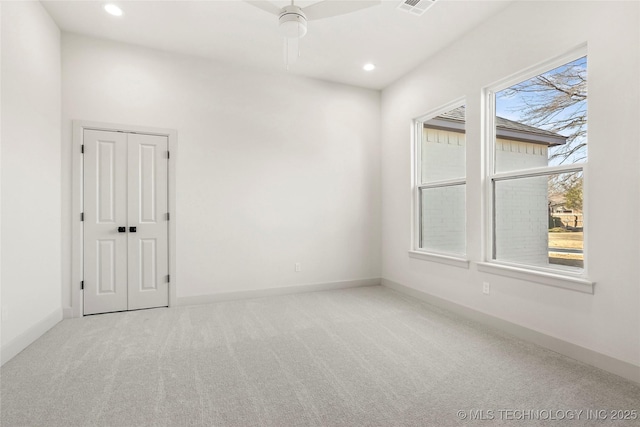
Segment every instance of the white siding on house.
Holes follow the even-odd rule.
[[[454,132],[438,129],[424,128],[422,140],[422,183],[432,182],[465,177],[466,171],[465,154],[466,146],[464,133]]]
[[[497,182],[495,188],[495,244],[496,248],[495,259],[541,266],[548,265],[548,177],[529,178]],[[548,165],[548,147],[544,145],[504,139],[497,139],[495,149],[495,164],[498,172],[544,167]]]
[[[520,141],[508,140],[499,138],[496,140],[495,155],[496,173],[539,167],[544,167],[548,166],[548,148],[546,145],[530,143]]]
[[[499,183],[496,187],[496,258],[501,260],[538,265],[548,265],[548,214],[547,177],[542,177]],[[465,185],[423,190],[421,196],[421,248],[436,252],[462,254],[466,253],[465,242],[466,219],[465,214]],[[465,154],[466,142],[464,133],[424,127],[422,132],[421,151],[421,183],[436,182],[464,177],[466,172]],[[506,170],[525,169],[547,166],[547,145],[511,140],[497,139],[496,144],[496,163]]]
[[[464,255],[466,250],[465,185],[459,185],[436,188],[423,189],[420,196],[421,221],[420,226],[420,248],[435,252]],[[421,144],[421,182],[425,183],[464,178],[466,172],[465,155],[465,133],[437,129],[423,128]]]
[[[457,185],[433,188],[422,190],[422,200],[421,205],[422,213],[421,236],[422,248],[436,252],[465,255],[466,251],[465,185]]]
[[[548,180],[546,176],[501,181],[495,182],[495,243],[496,251],[495,258],[499,260],[530,264],[540,266],[548,265]]]

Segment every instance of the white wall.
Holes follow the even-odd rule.
[[[380,277],[380,92],[280,74],[268,74],[215,62],[69,34],[62,35],[63,86],[64,264],[70,264],[71,190],[71,120],[75,119],[177,129],[178,137],[176,201],[177,263],[177,298],[247,290]],[[63,300],[66,308],[70,305],[70,271],[65,268]],[[302,272],[294,272],[294,263],[302,263]]]
[[[1,131],[2,151],[1,167],[2,229],[1,251],[2,339],[2,360],[5,361],[62,318],[61,301],[61,260],[60,253],[61,231],[61,139],[60,32],[39,2],[2,2],[2,37],[1,101],[2,119]]]
[[[390,280],[635,365],[640,365],[639,220],[639,134],[637,120],[640,116],[639,83],[640,68],[639,29],[640,4],[636,2],[516,2],[382,92],[382,195],[383,277]],[[587,212],[587,266],[590,279],[597,282],[594,295],[478,272],[474,261],[483,261],[483,208],[481,122],[482,88],[529,67],[564,53],[586,41],[588,45],[589,101],[589,174],[585,189]],[[467,162],[467,246],[471,265],[470,270],[409,258],[411,205],[411,119],[462,97],[466,98]],[[610,206],[616,206],[624,227],[611,227]],[[482,295],[482,281],[491,282],[491,295]]]

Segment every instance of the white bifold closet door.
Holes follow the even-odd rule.
[[[108,131],[84,130],[84,314],[90,314],[168,306],[168,158],[168,141],[166,136],[149,135]]]

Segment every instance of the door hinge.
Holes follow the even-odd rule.
[[[82,211],[80,218],[81,222],[84,221],[84,214]]]
[[[170,151],[167,151],[167,159],[171,158],[170,157]]]
[[[81,147],[81,153],[84,153],[84,144],[82,144]]]
[[[170,275],[167,275],[167,281],[169,284],[170,280]]]
[[[85,289],[84,288],[84,281],[81,281],[81,290]]]
[[[167,216],[167,220],[170,220],[170,214],[168,211],[166,215]]]

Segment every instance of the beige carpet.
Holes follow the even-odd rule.
[[[1,426],[386,426],[523,425],[627,426],[640,425],[640,421],[597,420],[590,410],[640,410],[640,385],[466,321],[454,315],[380,286],[218,303],[209,305],[110,314],[63,321],[1,368]],[[552,421],[561,415],[575,420]],[[473,420],[468,417],[494,419],[490,421]]]

